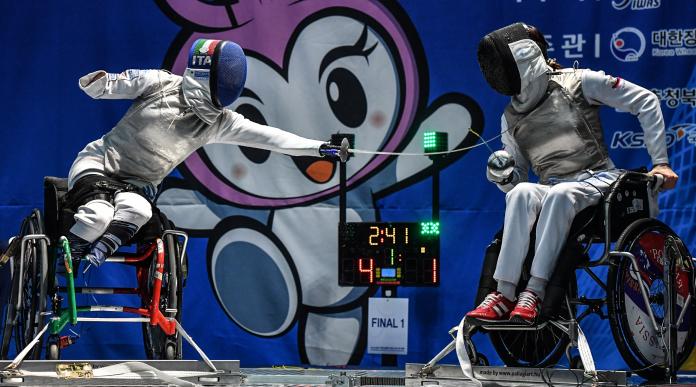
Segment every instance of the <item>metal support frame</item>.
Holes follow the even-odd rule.
[[[649,302],[648,290],[643,281],[639,281],[642,297],[647,306],[650,319],[658,335],[668,334],[667,344],[664,348],[665,352],[667,379],[671,382],[676,380],[676,352],[677,348],[676,341],[677,327],[684,317],[685,308],[677,318],[672,306],[665,314],[666,326],[665,333],[658,325]],[[569,346],[578,347],[579,328],[578,319],[574,318],[566,322],[561,322],[552,320],[536,325],[529,326],[501,323],[485,324],[478,324],[477,328],[486,331],[531,331],[543,329],[548,323],[552,324],[567,334],[571,339]],[[423,366],[419,373],[421,377],[429,375],[437,368],[437,363],[455,349],[456,340],[451,340],[436,356]],[[674,259],[665,259],[665,278],[666,292],[675,292],[677,287],[667,278],[673,278],[676,268]],[[633,270],[640,273],[636,257],[629,252],[610,251],[606,257],[622,257],[630,260]],[[666,304],[672,305],[677,300],[674,294],[670,300],[669,295]],[[476,331],[472,330],[467,332],[465,338],[474,347],[469,335]],[[686,307],[691,301],[691,294],[684,303]],[[677,249],[676,242],[672,240],[673,248]],[[569,356],[569,347],[565,352]],[[473,348],[474,357],[476,352]],[[567,304],[571,302],[566,299]],[[453,330],[449,330],[451,335]]]
[[[679,249],[674,239],[670,235],[665,242],[665,250],[663,256],[664,261],[663,270],[663,276],[665,287],[666,298],[665,307],[665,313],[663,325],[664,329],[662,333],[663,337],[666,367],[665,372],[666,381],[671,384],[677,382],[678,347],[678,318],[676,314],[677,290],[677,286],[675,282],[675,278],[677,263],[677,258],[679,255]],[[649,304],[647,304],[648,309],[651,309]],[[665,341],[664,336],[667,336]]]
[[[432,182],[431,190],[432,198],[432,221],[440,221],[440,205],[439,201],[440,195],[440,173],[444,157],[443,155],[432,155],[428,157],[432,160],[431,170]]]
[[[585,372],[578,370],[536,368],[481,366],[474,365],[472,369],[474,377],[485,385],[521,385],[528,386],[532,385],[577,386],[585,377]],[[469,386],[474,384],[464,382],[466,378],[459,366],[449,365],[443,365],[432,368],[432,372],[422,375],[421,370],[426,367],[422,364],[408,363],[406,367],[405,387],[417,387],[438,385],[447,386],[465,385]],[[596,381],[591,382],[593,386],[628,386],[628,373],[624,371],[598,371]]]
[[[640,284],[640,288],[641,294],[643,299],[646,304],[649,316],[655,330],[659,334],[661,330],[655,318],[654,313],[650,307],[650,303],[648,293],[649,289],[646,289],[646,284],[640,278],[640,267],[638,264],[637,260],[633,254],[629,252],[610,252],[610,255],[613,256],[623,257],[629,259],[633,268],[634,272],[638,275],[638,283]]]
[[[48,247],[50,244],[50,239],[46,235],[42,234],[30,234],[23,237],[21,242],[20,251],[20,260],[19,267],[20,265],[19,274],[19,289],[23,289],[23,283],[24,275],[23,277],[24,267],[25,247],[30,241],[41,240],[45,241]],[[21,309],[21,297],[18,297],[16,307],[17,310]]]
[[[159,307],[161,284],[164,274],[164,245],[162,239],[158,238],[154,243],[142,252],[134,254],[125,254],[109,257],[106,261],[139,265],[155,253],[155,268],[153,290],[150,305],[146,308],[136,308],[124,306],[95,305],[89,306],[77,306],[75,298],[75,293],[94,294],[139,294],[140,288],[132,288],[75,287],[72,257],[69,241],[62,235],[59,239],[59,246],[63,251],[63,264],[65,268],[66,288],[55,286],[55,292],[64,291],[68,297],[68,307],[63,309],[58,302],[56,313],[38,334],[34,338],[17,356],[13,362],[8,365],[9,369],[16,369],[24,358],[39,341],[40,337],[50,328],[51,335],[58,335],[68,323],[74,325],[80,322],[121,322],[148,323],[159,326],[167,335],[172,335],[177,332],[189,342],[213,371],[217,371],[214,365],[175,319],[170,317],[165,317]],[[46,246],[50,246],[50,239],[45,234],[31,234],[24,236],[21,241],[19,261],[19,272],[23,274],[26,254],[26,246],[36,240],[44,241]],[[88,317],[78,316],[78,312],[122,312],[138,314],[142,317],[127,318],[123,317]],[[183,238],[183,249],[181,255],[182,263],[188,242],[188,236],[185,232],[174,230],[164,230],[162,238],[170,235],[176,238]],[[19,286],[23,289],[23,276],[19,275]],[[21,298],[18,298],[16,308],[21,308]],[[165,313],[176,313],[176,309],[170,308]],[[47,268],[49,262],[44,262],[43,269]]]
[[[176,327],[162,313],[159,309],[159,304],[162,280],[164,273],[164,247],[162,239],[158,238],[154,243],[141,253],[118,257],[112,261],[130,264],[142,262],[151,257],[154,252],[156,261],[154,278],[153,291],[150,304],[147,309],[122,306],[77,306],[75,298],[76,290],[74,283],[74,277],[70,245],[67,238],[61,236],[60,240],[63,251],[64,263],[66,270],[65,275],[67,283],[68,309],[57,308],[59,315],[51,319],[51,335],[57,335],[64,329],[68,322],[73,326],[79,321],[108,321],[98,319],[86,320],[82,318],[78,319],[77,312],[99,311],[122,312],[138,314],[145,317],[153,325],[158,325],[168,336],[176,333]],[[102,294],[111,294],[118,293],[131,294],[138,293],[137,289],[126,289],[118,288],[114,289],[102,288],[80,288],[81,293]],[[186,234],[175,230],[166,230],[162,236],[170,235],[181,236],[185,237],[184,246],[186,246],[187,238]]]
[[[184,262],[184,255],[187,250],[188,243],[189,239],[188,234],[182,231],[174,230],[165,230],[163,233],[162,238],[164,238],[169,235],[171,235],[175,237],[178,237],[183,238],[183,244],[181,252],[180,260],[179,264],[181,268],[182,267]]]
[[[192,339],[177,320],[173,318],[164,318],[169,322],[196,351],[203,360],[210,368],[214,372],[219,372],[204,352]],[[51,322],[47,323],[41,331],[33,338],[32,342],[23,349],[10,364],[5,367],[5,370],[10,370],[17,369],[31,349],[39,342],[39,338],[44,334],[49,326],[53,324],[55,320],[60,320],[60,317],[53,317]],[[111,322],[134,323],[139,323],[148,322],[154,325],[152,318],[148,317],[122,318],[94,317],[76,317],[77,322]]]
[[[248,376],[240,370],[240,362],[236,360],[218,360],[211,362],[217,371],[212,371],[209,365],[197,360],[84,360],[26,360],[20,369],[7,369],[8,361],[0,361],[0,386],[18,386],[29,385],[33,386],[116,385],[179,386],[240,386]],[[78,372],[86,369],[87,372]]]
[[[671,383],[676,382],[677,362],[677,329],[684,317],[686,307],[691,303],[692,295],[688,296],[680,315],[676,317],[676,286],[673,281],[676,273],[676,261],[672,254],[667,254],[667,250],[671,250],[675,253],[679,253],[679,247],[673,237],[668,237],[665,246],[665,262],[663,279],[665,283],[666,303],[664,330],[658,325],[650,304],[648,293],[645,283],[639,278],[641,295],[647,307],[650,319],[657,334],[667,338],[664,348],[666,364],[666,379]],[[613,258],[624,258],[629,260],[634,271],[640,274],[640,268],[636,258],[631,252],[611,251],[611,201],[614,194],[613,189],[603,203],[604,219],[604,252],[600,258],[583,265],[583,268],[590,276],[605,292],[609,290],[604,282],[593,273],[590,268],[595,266],[606,265]],[[571,346],[579,348],[579,339],[581,335],[585,346],[586,341],[580,330],[578,321],[590,314],[602,312],[592,310],[592,305],[587,304],[590,308],[578,318],[574,318],[567,322],[551,321],[545,322],[538,326],[523,326],[507,324],[482,324],[477,327],[486,331],[516,330],[536,330],[541,329],[549,322],[569,335],[571,342],[566,350],[567,356]],[[414,375],[421,378],[431,376],[438,367],[437,363],[455,349],[456,340],[452,340],[432,359],[418,370]],[[476,358],[476,352],[469,335],[476,330],[472,329],[465,333],[465,340],[469,342],[473,351]],[[641,174],[640,178],[660,184],[659,177],[652,177]],[[620,181],[626,180],[637,174],[628,172],[620,177]],[[575,304],[584,304],[581,299],[577,299]],[[570,302],[566,296],[566,301],[570,307]],[[593,372],[593,377],[597,378],[597,373]],[[474,364],[477,359],[472,359]]]

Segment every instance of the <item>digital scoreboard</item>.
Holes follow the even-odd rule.
[[[439,222],[412,222],[390,223],[351,222],[339,224],[339,286],[387,285],[396,286],[438,286],[440,279],[439,271],[440,235]]]

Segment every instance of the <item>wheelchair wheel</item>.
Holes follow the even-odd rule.
[[[8,359],[9,349],[13,332],[16,322],[17,311],[16,306],[16,301],[19,297],[19,282],[18,278],[15,274],[18,270],[18,266],[15,265],[19,258],[18,256],[14,256],[10,262],[12,283],[11,286],[10,296],[7,304],[5,310],[4,322],[2,334],[2,340],[0,348],[0,359]]]
[[[656,331],[649,314],[651,309],[659,328],[663,324],[665,308],[663,258],[666,251],[665,242],[668,236],[672,236],[677,242],[677,249],[672,249],[677,265],[677,274],[675,280],[677,287],[677,297],[676,314],[681,314],[688,294],[694,295],[694,273],[692,260],[688,252],[674,232],[666,225],[656,219],[641,219],[631,224],[618,239],[615,250],[629,252],[635,256],[640,270],[636,272],[630,260],[625,258],[610,267],[608,275],[608,306],[612,333],[620,353],[630,368],[634,370],[642,377],[652,380],[665,377],[665,357],[662,347],[663,341]],[[677,358],[679,367],[687,359],[693,347],[696,336],[696,326],[692,320],[696,312],[696,305],[692,299],[677,330]],[[639,287],[644,285],[648,293],[649,306],[645,302]]]
[[[540,325],[546,323],[543,328],[533,330],[489,331],[491,341],[497,353],[507,366],[516,367],[545,367],[555,365],[564,354],[569,341],[568,335],[556,326],[542,319],[538,324]],[[563,303],[554,319],[559,320],[568,320],[575,316],[575,309],[573,305],[569,311],[567,303]],[[575,274],[573,273],[568,283],[567,296],[571,298],[577,298],[577,286]]]
[[[175,237],[168,235],[163,240],[165,248],[165,263],[160,300],[160,309],[165,317],[173,317],[181,323],[182,312],[181,308],[183,288],[183,281],[180,274],[181,250],[178,242]],[[182,355],[182,339],[178,333],[168,336],[158,327],[143,322],[143,335],[145,350],[148,359],[164,359],[168,360],[181,359]],[[152,259],[148,275],[148,289],[151,295],[154,280],[156,260]],[[167,309],[176,309],[176,312],[166,312]]]
[[[48,247],[45,240],[34,240],[25,244],[24,256],[18,251],[13,260],[11,294],[6,310],[6,316],[3,334],[1,352],[2,358],[6,358],[9,352],[11,337],[14,332],[15,350],[19,352],[30,343],[43,326],[46,306]],[[43,234],[43,227],[39,210],[34,210],[33,214],[24,220],[18,237],[20,241],[24,236],[32,234]],[[39,359],[43,339],[38,343],[26,357],[28,359]]]

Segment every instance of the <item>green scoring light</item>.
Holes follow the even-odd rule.
[[[421,235],[439,235],[440,233],[440,226],[439,222],[434,222],[430,221],[428,222],[421,222],[420,225],[421,227],[420,231]]]
[[[423,145],[425,153],[442,152],[447,150],[448,136],[447,132],[436,132],[433,131],[429,132],[425,132],[423,136]]]

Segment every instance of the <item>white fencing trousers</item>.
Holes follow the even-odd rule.
[[[138,194],[133,192],[120,192],[114,196],[114,202],[115,206],[104,200],[93,200],[79,207],[77,212],[74,216],[76,223],[71,227],[70,231],[77,236],[91,243],[100,238],[114,219],[130,223],[136,225],[138,229],[143,226],[149,220],[152,215],[151,205],[145,198]]]
[[[560,253],[565,243],[573,221],[576,215],[585,208],[597,204],[612,183],[617,179],[621,172],[616,169],[592,174],[583,172],[577,181],[565,181],[552,185],[545,185],[525,182],[517,184],[506,196],[506,207],[504,229],[501,248],[494,276],[497,281],[501,280],[514,284],[518,283],[529,246],[531,230],[538,216],[536,234],[535,253],[531,268],[531,275],[548,281],[554,270]]]

